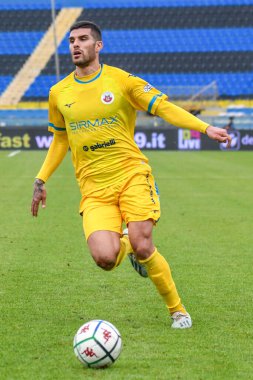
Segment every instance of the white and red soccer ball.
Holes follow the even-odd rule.
[[[91,320],[80,327],[75,336],[73,344],[75,354],[82,364],[88,367],[99,368],[107,367],[114,363],[121,353],[122,345],[121,335],[115,326],[109,322],[102,320]]]

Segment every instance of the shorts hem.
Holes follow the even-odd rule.
[[[156,218],[155,218],[151,216],[147,217],[142,217],[128,218],[125,222],[127,225],[130,222],[139,222],[143,221],[152,220],[154,225],[159,221],[160,217]]]
[[[98,231],[102,231],[115,232],[119,234],[120,235],[122,235],[122,230],[119,232],[120,231],[112,228],[111,229],[105,228],[98,228],[90,231],[88,231],[90,232],[86,234],[84,231],[86,240],[87,241],[91,234]]]

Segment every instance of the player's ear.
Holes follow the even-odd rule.
[[[98,54],[102,49],[103,47],[103,42],[101,41],[96,41],[95,49]]]

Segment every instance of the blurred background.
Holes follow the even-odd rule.
[[[102,28],[104,43],[101,59],[104,63],[117,66],[143,78],[168,95],[171,101],[181,106],[211,124],[241,130],[253,130],[253,0],[37,0],[9,0],[0,4],[0,127],[2,131],[9,127],[19,127],[26,128],[47,127],[47,103],[48,93],[51,86],[74,70],[68,50],[68,29],[75,21],[85,19],[94,21]],[[165,122],[158,118],[139,112],[137,126],[144,128],[171,128]]]

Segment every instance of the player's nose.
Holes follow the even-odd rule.
[[[79,46],[78,40],[75,40],[73,44],[73,47],[74,49],[79,48],[80,44]]]

